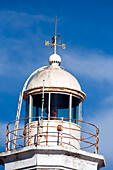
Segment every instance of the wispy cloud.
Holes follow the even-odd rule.
[[[107,108],[112,107],[113,107],[113,93],[111,93],[111,94],[104,99],[103,99],[101,103],[100,103],[102,107],[104,104],[104,107],[109,107]]]
[[[6,127],[7,123],[5,122],[0,122],[0,151],[3,151],[5,148],[5,144],[6,140],[5,142],[6,138]]]
[[[6,29],[8,28],[6,27],[12,28],[12,30],[16,29],[17,30],[21,29],[26,28],[33,25],[33,24],[37,23],[37,24],[41,21],[48,22],[52,22],[54,21],[53,17],[42,15],[31,15],[27,13],[22,12],[10,11],[0,11],[0,23],[1,25],[0,30],[7,28]]]
[[[104,155],[107,160],[111,160],[112,162],[112,157],[113,149],[112,145],[113,137],[113,131],[112,133],[113,129],[113,108],[109,109],[103,109],[99,110],[97,115],[95,116],[95,114],[93,114],[94,116],[90,117],[89,115],[88,120],[90,122],[92,122],[99,127],[100,131],[99,136],[99,153],[103,155]]]
[[[88,76],[88,77],[98,81],[106,81],[110,83],[113,83],[113,56],[111,56],[95,50],[90,51],[86,50],[83,50],[79,51],[75,49],[76,50],[73,50],[69,53],[64,56],[65,60],[64,61],[66,67],[71,69],[75,74],[78,74],[84,76]]]
[[[0,31],[0,39],[1,37],[0,46],[0,76],[13,77],[22,77],[26,75],[26,71],[24,70],[27,70],[27,74],[30,74],[34,69],[40,66],[40,59],[42,56],[42,61],[44,57],[44,50],[43,52],[44,42],[44,36],[40,28],[40,21],[49,22],[53,22],[53,18],[42,15],[32,15],[25,13],[20,13],[13,11],[0,11],[0,26],[1,24]],[[47,62],[43,62],[44,65]]]

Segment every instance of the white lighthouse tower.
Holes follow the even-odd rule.
[[[61,58],[56,52],[56,47],[60,46],[65,50],[65,44],[60,45],[56,40],[59,35],[57,36],[55,30],[55,35],[52,39],[52,43],[46,42],[47,47],[50,43],[54,49],[54,53],[49,57],[49,61],[50,65],[42,67],[33,72],[28,78],[24,85],[23,89],[20,95],[17,112],[16,120],[11,122],[7,125],[6,142],[6,151],[1,153],[0,154],[0,164],[5,166],[5,170],[71,170],[97,170],[105,166],[104,156],[98,154],[98,136],[99,132],[98,128],[94,125],[90,123],[86,122],[82,120],[82,104],[86,97],[85,93],[81,89],[80,85],[75,77],[65,70],[61,65]],[[23,98],[26,103],[26,114],[24,119],[20,119],[21,108]],[[57,18],[56,23],[57,25]]]

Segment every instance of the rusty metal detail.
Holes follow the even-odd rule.
[[[57,121],[57,127],[53,120],[51,120],[53,118],[48,119],[48,121],[46,117],[43,117],[43,121],[47,122],[45,123],[47,124],[40,125],[40,117],[32,117],[28,118],[19,119],[20,125],[17,130],[18,134],[16,136],[16,141],[13,137],[13,136],[15,133],[15,129],[12,128],[15,123],[16,120],[11,122],[7,125],[6,140],[6,151],[11,150],[11,147],[15,141],[15,144],[16,148],[25,146],[25,141],[27,142],[26,147],[27,145],[31,145],[35,144],[30,141],[33,141],[31,140],[36,138],[35,145],[40,145],[44,144],[46,145],[50,145],[50,142],[51,136],[54,143],[57,139],[59,139],[58,144],[60,145],[64,145],[64,141],[67,139],[69,139],[68,141],[77,141],[82,144],[80,149],[85,149],[91,147],[95,147],[95,152],[97,155],[98,151],[98,144],[99,138],[98,140],[99,128],[94,125],[88,122],[83,121],[74,119],[70,119],[72,120],[70,122],[68,118],[61,118],[57,117],[55,121]],[[80,122],[86,126],[90,126],[90,128],[86,130],[84,130],[80,128],[75,128],[74,129],[72,121],[77,122],[75,123],[73,123],[78,126],[76,127],[80,127],[80,126],[76,124],[78,122]],[[81,132],[80,133],[79,137],[74,137],[71,132],[72,132],[75,134],[79,132]],[[31,120],[30,122],[29,119],[31,119],[32,120],[36,118],[37,120],[35,125]],[[33,129],[37,129],[35,134],[31,133]],[[91,127],[93,127],[94,131],[94,133],[91,131],[90,130]],[[25,125],[25,120],[28,120],[29,123]],[[70,125],[66,127],[65,124],[67,123]],[[54,132],[50,132],[49,129],[52,129],[53,131]],[[41,132],[41,128],[45,129]],[[70,142],[68,142],[68,145],[71,145]],[[48,124],[51,122],[53,122],[53,124]],[[56,133],[55,131],[56,128]],[[64,133],[67,132],[66,134]],[[85,133],[85,137],[84,135]]]
[[[58,125],[57,127],[57,131],[62,131],[62,125]]]
[[[46,137],[46,145],[48,145],[48,124],[47,122],[47,126]]]
[[[97,155],[98,151],[98,145],[99,137],[98,139],[99,130],[96,126],[96,139],[95,152]]]
[[[78,97],[79,97],[82,102],[86,99],[86,97],[85,93],[77,90],[64,87],[44,87],[44,92],[60,92],[65,93],[72,94]],[[32,95],[32,94],[41,92],[42,94],[43,90],[43,86],[39,86],[41,87],[32,88],[32,89],[25,90],[24,95],[25,100],[28,95]]]

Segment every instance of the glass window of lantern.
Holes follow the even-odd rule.
[[[32,117],[39,117],[40,116],[41,118],[42,106],[42,94],[37,94],[32,96],[33,98],[33,112]],[[48,106],[49,94],[48,93],[44,93],[44,103],[43,116],[45,120],[48,116]],[[37,120],[37,118],[36,118],[31,121]]]
[[[80,99],[74,96],[72,96],[72,102],[71,115],[72,122],[76,123],[80,125],[80,122],[76,120],[81,120],[81,103]]]
[[[49,105],[49,93],[44,93],[44,105],[43,116],[44,118],[42,119],[48,119],[48,111],[50,107],[50,115],[51,119],[51,120],[62,119],[63,116],[64,120],[69,121],[69,105],[70,95],[58,93],[50,93],[50,106]],[[31,121],[35,121],[38,120],[39,115],[41,118],[42,106],[42,93],[38,94],[36,94],[31,96],[31,101],[29,96],[26,100],[26,117],[30,117],[28,116],[31,115],[31,117],[35,117],[36,118],[32,118]],[[31,109],[31,113],[29,113],[30,111]],[[28,122],[27,120],[26,122]]]
[[[26,100],[26,118],[30,117],[29,116],[29,97],[27,97]],[[29,123],[28,122],[28,119],[25,119],[25,124]]]
[[[59,118],[60,120],[63,116],[64,120],[67,120],[68,122],[69,114],[69,95],[57,93],[51,93],[51,97],[50,112],[50,116],[52,120],[55,120]]]

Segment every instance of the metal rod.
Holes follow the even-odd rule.
[[[46,80],[43,80],[43,86],[42,99],[42,107],[41,118],[43,118],[44,105],[44,81]]]
[[[57,15],[55,18],[55,36],[56,38],[57,28]]]
[[[31,123],[32,112],[33,100],[32,96],[30,94],[29,99],[29,116],[30,120],[29,118],[29,123]]]
[[[72,94],[70,94],[69,107],[69,122],[71,122],[71,114],[72,102]]]
[[[82,120],[82,102],[80,102],[79,105],[79,112],[78,119],[81,120]],[[78,123],[81,127],[81,122],[79,122]]]
[[[28,145],[30,145],[31,139],[30,135],[31,131],[31,129],[30,125],[32,120],[31,121],[32,115],[32,110],[33,112],[32,108],[33,104],[33,99],[31,95],[29,97],[29,118],[28,131]]]
[[[57,141],[57,145],[59,145],[59,134],[60,132],[58,130],[58,136],[56,137],[58,137]]]
[[[38,145],[39,145],[40,133],[40,118],[39,116],[38,127]]]
[[[10,132],[9,134],[8,137],[9,135],[8,140],[8,150],[10,150],[10,141],[9,143],[10,139]]]
[[[60,145],[62,146],[63,133],[63,116],[62,118],[62,125],[61,136],[61,140]]]
[[[48,124],[47,122],[47,126],[46,137],[46,145],[48,145]]]
[[[29,138],[30,134],[30,122],[28,125],[28,147],[30,143],[29,139],[30,137]]]
[[[56,54],[56,40],[57,36],[56,38],[57,28],[57,15],[55,18],[55,35],[54,39],[55,37],[54,49],[54,54]]]
[[[50,120],[50,105],[51,97],[51,93],[49,93],[49,97],[48,108],[48,120]]]
[[[96,145],[95,150],[96,148],[95,153],[98,154],[98,134],[99,132],[97,127],[96,129]]]
[[[6,138],[6,151],[8,151],[8,125],[7,125]]]
[[[43,85],[42,98],[42,110],[41,115],[40,128],[40,133],[44,132],[43,131],[43,120],[44,108],[44,84],[45,80],[43,80]]]

